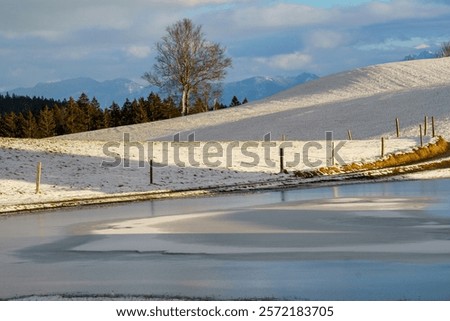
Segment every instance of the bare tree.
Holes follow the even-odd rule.
[[[226,68],[230,67],[232,63],[231,59],[225,56],[225,48],[221,46],[217,43],[213,43],[206,40],[200,26],[195,26],[190,19],[184,19],[166,28],[167,33],[156,45],[157,58],[152,72],[146,72],[142,77],[150,83],[164,90],[169,94],[176,93],[181,96],[181,115],[187,115],[191,94],[201,92],[215,82],[222,80],[226,74]]]
[[[441,44],[440,57],[450,57],[450,42],[445,42]]]

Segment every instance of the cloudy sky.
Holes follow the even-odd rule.
[[[22,86],[33,86],[38,83],[84,76],[100,80],[105,80],[123,77],[138,80],[144,72],[150,70],[154,60],[154,45],[164,34],[167,26],[183,18],[190,18],[197,24],[201,24],[206,37],[227,47],[228,54],[233,60],[233,68],[229,70],[227,81],[237,80],[257,75],[295,75],[304,71],[316,73],[320,76],[367,65],[400,60],[406,55],[426,50],[437,50],[441,42],[450,41],[450,0],[393,0],[389,1],[353,0],[338,1],[316,0],[168,0],[163,1],[149,0],[0,0],[0,91]]]

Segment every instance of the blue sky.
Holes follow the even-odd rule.
[[[296,75],[304,71],[316,73],[320,76],[368,65],[401,60],[404,56],[424,50],[437,50],[441,42],[450,41],[450,0],[393,0],[389,1],[351,0],[342,1],[310,0],[168,0],[164,1],[142,0],[0,0],[0,91],[22,86],[32,86],[39,82],[54,81],[83,76],[104,80],[123,77],[138,80],[144,72],[150,70],[154,59],[154,45],[164,34],[166,26],[186,17],[201,25],[208,39],[218,42],[227,47],[228,54],[233,60],[233,68],[228,71],[228,81],[241,79],[257,75]]]

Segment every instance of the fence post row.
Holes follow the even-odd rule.
[[[423,130],[421,124],[419,125],[420,145],[422,148],[424,142],[423,140],[424,134],[426,137],[427,131],[428,116],[424,116],[424,121]],[[37,166],[36,177],[36,194],[40,193],[40,187],[42,171],[42,163],[38,162]],[[285,169],[284,162],[284,148],[279,148],[280,166],[280,173],[283,173]],[[153,163],[153,158],[148,161],[150,166],[149,171],[149,177],[150,185],[154,184]],[[334,166],[335,160],[335,146],[334,142],[331,142],[331,151],[330,164]],[[433,115],[431,118],[431,133],[432,137],[436,137],[435,126],[435,118]],[[385,137],[381,137],[381,158],[383,158],[385,154]],[[396,126],[396,133],[397,137],[400,137],[400,123],[399,118],[395,118]],[[347,130],[349,140],[353,140],[352,134],[351,130]],[[286,141],[286,136],[284,133],[281,137],[281,141]]]

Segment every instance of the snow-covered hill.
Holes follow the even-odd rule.
[[[278,138],[284,133],[289,139],[308,140],[323,139],[326,131],[333,131],[336,138],[344,140],[347,136],[347,130],[351,130],[355,139],[375,138],[382,135],[393,136],[395,129],[395,117],[400,119],[403,135],[418,135],[418,123],[423,122],[425,115],[436,117],[438,134],[450,134],[450,58],[443,58],[392,63],[366,67],[325,77],[293,88],[263,100],[238,107],[169,120],[64,136],[67,139],[98,140],[121,140],[124,133],[129,133],[132,140],[171,140],[177,132],[182,132],[181,138],[185,139],[186,135],[195,132],[196,140],[262,140],[264,135],[270,132],[273,138]]]

